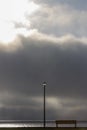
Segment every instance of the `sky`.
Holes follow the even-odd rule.
[[[66,119],[87,120],[87,1],[85,0],[0,0],[0,120],[43,120],[43,84],[44,80],[47,83],[46,88],[46,120]]]

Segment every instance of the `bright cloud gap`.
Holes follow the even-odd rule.
[[[40,7],[32,1],[32,2],[27,1],[29,0],[6,0],[8,1],[4,0],[0,0],[0,42],[5,44],[11,42],[15,40],[13,39],[15,39],[17,35],[21,35],[25,36],[29,35],[31,31],[30,32],[31,28],[29,31],[30,24],[30,22],[27,18],[27,16],[31,15]],[[23,25],[21,26],[17,28],[16,29],[15,24],[16,24]]]

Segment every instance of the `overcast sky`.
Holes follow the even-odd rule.
[[[46,93],[46,119],[49,120],[64,119],[68,119],[87,120],[87,1],[85,0],[0,0],[0,119],[25,120],[43,120],[43,88],[42,84],[45,80],[47,82]]]

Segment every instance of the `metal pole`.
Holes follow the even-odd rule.
[[[45,98],[46,94],[45,96],[46,91],[45,87],[46,89],[46,82],[43,83],[44,91],[44,119],[43,126],[45,129],[46,125],[46,113],[45,106],[46,108]]]
[[[45,84],[44,86],[44,129],[45,127]]]

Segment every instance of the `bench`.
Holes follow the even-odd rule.
[[[76,120],[57,120],[55,121],[56,123],[56,127],[58,127],[58,124],[74,124],[76,129]]]

